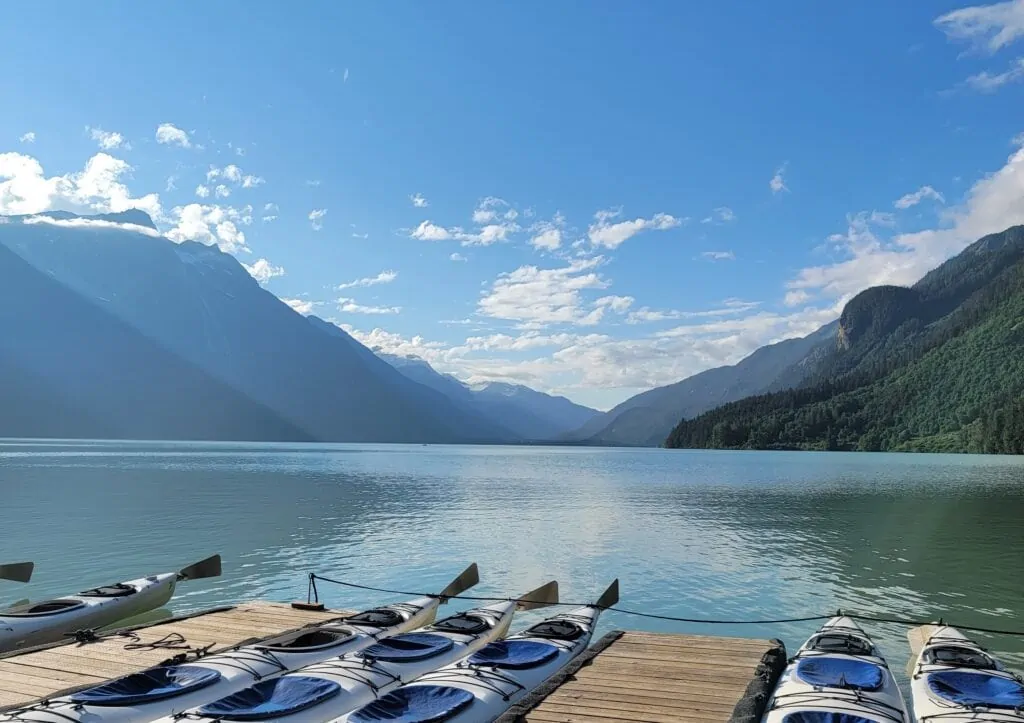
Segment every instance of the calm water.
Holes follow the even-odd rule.
[[[0,561],[36,560],[36,577],[28,587],[0,582],[0,599],[46,596],[183,566],[217,551],[224,556],[223,578],[182,585],[171,606],[176,613],[249,598],[304,599],[308,571],[376,586],[435,592],[472,560],[479,562],[482,581],[474,593],[510,595],[558,578],[564,600],[590,600],[615,576],[621,579],[623,607],[679,617],[770,618],[823,614],[838,608],[1024,630],[1024,460],[994,457],[417,446],[281,445],[7,441],[0,442]],[[792,652],[816,625],[714,626],[673,623],[609,613],[601,627],[781,637]],[[331,606],[358,608],[402,598],[323,585],[322,596]],[[907,662],[905,630],[894,625],[869,626],[899,669]],[[986,638],[983,643],[1011,654],[1014,665],[1024,663],[1024,639]]]

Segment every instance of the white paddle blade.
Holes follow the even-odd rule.
[[[222,571],[221,560],[221,555],[217,554],[182,569],[178,573],[178,580],[194,580],[221,576]]]
[[[619,599],[619,580],[615,579],[603,593],[593,606],[603,610],[612,607],[618,603]]]
[[[16,563],[0,565],[0,579],[4,579],[12,581],[26,583],[30,581],[34,568],[34,562],[24,562],[20,563]]]
[[[559,599],[558,582],[553,580],[540,587],[525,594],[517,600],[517,606],[519,610],[532,610],[547,607],[558,603]]]
[[[456,596],[478,584],[479,580],[479,574],[477,565],[475,562],[471,564],[444,589],[436,596],[444,600]]]

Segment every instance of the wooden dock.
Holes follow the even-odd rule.
[[[681,723],[723,723],[727,721],[759,720],[768,695],[758,695],[770,692],[786,664],[785,648],[777,641],[738,638],[617,631],[606,636],[534,696],[499,719],[500,723]]]
[[[250,602],[227,608],[221,608],[181,618],[174,618],[131,630],[134,636],[118,635],[103,638],[99,641],[82,644],[71,642],[0,656],[0,710],[15,707],[71,689],[89,686],[150,667],[191,649],[213,646],[211,652],[233,647],[247,640],[271,637],[310,624],[351,614],[346,611],[311,612],[294,609],[285,603]],[[146,647],[161,640],[191,647]]]
[[[617,631],[607,634],[548,683],[501,718],[500,722],[559,723],[756,723],[766,698],[786,663],[785,649],[778,641]],[[298,610],[281,603],[251,602],[142,626],[92,642],[68,642],[0,656],[0,712],[157,665],[175,656],[208,646],[214,652],[277,635],[298,628],[351,614],[346,611],[315,612]],[[186,647],[162,647],[160,641]]]

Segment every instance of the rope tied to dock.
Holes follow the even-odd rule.
[[[771,619],[727,619],[682,617],[651,613],[612,606],[604,610],[625,615],[665,621],[695,624],[724,625],[767,625],[825,621],[835,617],[843,616],[860,621],[916,627],[924,625],[947,625],[966,631],[1024,637],[1024,631],[946,623],[942,617],[937,620],[918,620],[894,616],[879,616],[839,610],[832,614],[801,616]],[[316,584],[317,580],[350,588],[409,597],[437,597],[435,593],[416,592],[376,587],[334,579],[310,572],[306,600],[320,602]],[[486,596],[454,595],[446,598],[452,600],[463,600],[475,602],[506,602],[517,598]],[[592,606],[594,602],[557,602],[551,606],[574,607]]]

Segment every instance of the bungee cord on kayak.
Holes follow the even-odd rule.
[[[604,610],[631,616],[674,622],[698,624],[739,625],[764,625],[824,621],[840,615],[851,619],[868,622],[901,625],[911,627],[934,624],[945,625],[954,625],[941,618],[937,620],[918,620],[900,617],[878,616],[840,611],[831,614],[771,619],[724,619],[680,617],[637,611],[611,605]],[[308,576],[307,601],[320,602],[316,582],[318,580],[351,588],[383,593],[407,596],[430,595],[429,593],[413,592],[376,587],[334,579],[310,572]],[[956,628],[973,632],[1024,637],[1024,631],[962,625],[956,624]],[[462,600],[478,602],[495,602],[508,601],[513,598],[494,596],[451,595],[445,596],[445,600]],[[592,605],[592,603],[568,602],[553,603],[557,606],[577,607]]]

